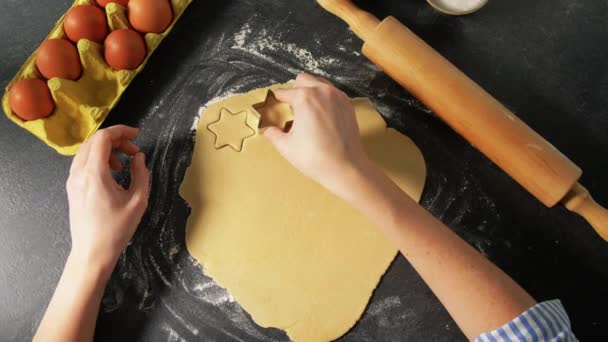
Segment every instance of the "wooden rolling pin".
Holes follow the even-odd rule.
[[[362,53],[445,121],[449,125],[549,208],[561,201],[568,209],[584,217],[593,227],[601,237],[608,241],[608,211],[594,201],[587,190],[578,181],[582,173],[581,169],[458,69],[392,16],[381,21],[369,13],[358,8],[348,0],[316,0],[323,8],[344,20],[364,42]]]

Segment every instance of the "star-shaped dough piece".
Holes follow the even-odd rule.
[[[221,109],[219,120],[212,123],[207,126],[207,129],[215,135],[215,148],[218,149],[228,146],[232,147],[235,151],[240,152],[242,149],[245,139],[255,135],[255,130],[248,125],[247,120],[247,112],[243,111],[236,113],[231,113],[227,108]]]

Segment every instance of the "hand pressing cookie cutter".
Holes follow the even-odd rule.
[[[215,121],[207,125],[207,130],[211,132],[215,137],[214,146],[218,150],[223,148],[229,146],[236,152],[241,152],[243,148],[245,141],[249,138],[269,127],[278,127],[287,133],[292,127],[294,115],[289,105],[279,101],[271,90],[269,89],[263,102],[258,103],[251,105],[251,113],[254,115],[249,115],[250,110],[243,110],[233,114],[228,108],[221,108],[219,118]]]
[[[269,90],[263,102],[257,103],[252,106],[254,112],[259,118],[258,130],[263,132],[265,128],[273,126],[281,129],[285,132],[289,132],[293,124],[294,115],[289,104],[278,101],[273,91]]]

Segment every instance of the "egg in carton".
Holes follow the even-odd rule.
[[[161,34],[148,33],[144,36],[147,52],[145,59],[136,70],[114,70],[105,62],[103,45],[84,39],[78,40],[77,47],[82,67],[81,77],[74,81],[55,77],[47,81],[56,108],[49,117],[28,121],[24,121],[13,113],[9,101],[9,93],[12,86],[21,79],[43,78],[36,66],[36,51],[29,58],[6,88],[2,101],[3,110],[8,118],[18,125],[36,136],[62,155],[75,155],[81,144],[89,138],[101,125],[111,110],[118,102],[121,96],[137,74],[145,67],[147,60],[172,29],[192,0],[170,0],[173,12],[173,19],[168,28]],[[127,9],[111,1],[105,8],[109,30],[131,28],[127,15]],[[63,27],[64,15],[59,20],[46,39],[66,38]],[[96,0],[76,0],[71,8],[80,5],[96,5]]]

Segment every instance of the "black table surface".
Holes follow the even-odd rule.
[[[97,340],[190,341],[263,341],[288,340],[281,330],[259,328],[226,291],[214,283],[185,249],[184,234],[189,208],[177,193],[193,151],[193,123],[200,107],[214,98],[292,79],[299,71],[308,71],[327,77],[351,95],[371,97],[390,125],[412,138],[422,150],[428,166],[428,180],[421,204],[524,286],[537,300],[560,298],[569,313],[575,331],[583,341],[608,341],[608,247],[583,220],[560,206],[548,210],[358,52],[362,44],[341,21],[324,12],[314,1],[242,0],[195,0],[106,120],[106,125],[125,123],[142,128],[138,141],[147,155],[152,174],[150,206],[132,242],[120,260],[104,295],[96,336]],[[479,13],[458,18],[437,14],[422,0],[360,1],[360,5],[381,17],[393,14],[505,104],[585,170],[582,181],[602,204],[608,205],[608,114],[608,51],[608,1],[526,0],[492,1]],[[70,247],[67,200],[64,188],[71,159],[61,156],[4,117],[0,122],[0,341],[31,339],[57,282]],[[406,260],[398,256],[382,280],[360,322],[341,341],[442,341],[465,340],[456,325]],[[68,0],[5,0],[0,3],[0,84],[4,87],[71,4]],[[128,183],[126,174],[118,178]]]

